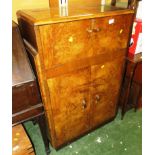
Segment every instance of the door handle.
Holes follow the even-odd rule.
[[[97,93],[97,95],[95,95],[95,103],[99,103],[100,99],[100,97]]]

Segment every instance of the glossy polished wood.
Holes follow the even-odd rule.
[[[118,96],[119,96],[120,83],[122,78],[122,73],[124,65],[124,59],[118,58],[120,59],[115,59],[114,61],[110,61],[106,63],[99,65],[95,65],[91,67],[92,77],[93,84],[91,88],[91,93],[93,105],[92,110],[92,121],[91,123],[93,127],[94,127],[109,119],[110,118],[114,117],[116,113]]]
[[[58,8],[54,7],[50,9],[42,10],[26,10],[17,12],[18,18],[25,43],[26,46],[33,58],[38,78],[49,127],[52,145],[54,148],[58,148],[63,145],[84,134],[115,117],[117,110],[117,105],[124,67],[125,58],[129,41],[134,14],[133,10],[126,10],[104,5],[101,12],[101,6],[85,7],[79,6],[76,8],[68,8],[68,15],[64,16],[60,15]],[[29,38],[32,31],[33,30],[35,38]],[[36,40],[35,44],[30,40]],[[28,33],[28,27],[30,27],[30,32]]]
[[[41,27],[39,27],[40,33],[44,35],[40,36],[42,41],[43,47],[44,53],[43,51],[44,62],[45,68],[48,69],[55,66],[55,67],[61,64],[64,64],[68,62],[73,61],[73,62],[79,60],[83,58],[93,57],[97,55],[104,54],[108,53],[110,51],[108,50],[118,52],[118,48],[120,50],[124,49],[125,52],[125,48],[127,45],[126,39],[127,41],[127,35],[130,30],[126,25],[129,25],[130,21],[133,17],[127,14],[123,16],[119,15],[115,17],[115,24],[110,24],[107,22],[113,18],[109,17],[100,18],[87,20],[83,20],[71,22],[59,23],[54,24],[50,25],[46,25]],[[55,36],[54,40],[53,36]],[[74,51],[76,52],[71,52]]]
[[[13,127],[12,130],[12,155],[35,155],[34,150],[30,141],[22,125],[20,124],[18,125]]]

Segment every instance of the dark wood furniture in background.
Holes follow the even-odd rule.
[[[49,142],[46,135],[46,125],[44,115],[44,110],[39,90],[36,79],[33,72],[28,58],[25,49],[17,24],[13,22],[12,25],[12,125],[14,126],[20,123],[22,123],[28,120],[32,120],[36,122],[39,124],[42,135],[46,149],[47,152],[49,152]]]
[[[73,8],[68,7],[68,15],[59,14],[59,7],[48,9],[25,10],[17,12],[18,22],[20,26],[25,44],[29,52],[33,57],[41,91],[43,101],[50,131],[51,143],[54,148],[58,148],[84,134],[115,118],[117,111],[117,105],[119,97],[124,68],[125,59],[128,48],[129,40],[131,32],[134,14],[134,10],[119,8],[112,6],[105,6],[95,5],[97,6],[86,7],[80,6]]]
[[[127,62],[125,74],[122,87],[121,99],[120,106],[121,104],[122,114],[122,120],[124,116],[126,112],[126,111],[132,108],[135,108],[135,112],[137,110],[138,106],[141,107],[142,105],[142,53],[140,53],[133,56],[129,55],[127,58]]]
[[[35,155],[33,148],[33,147],[30,140],[29,139],[29,138],[26,133],[22,125],[23,124],[19,124],[13,127],[12,128],[12,155]]]

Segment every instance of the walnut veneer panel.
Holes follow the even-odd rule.
[[[51,97],[51,101],[53,101],[52,108],[54,118],[55,126],[56,137],[59,142],[62,143],[73,138],[89,129],[89,122],[88,118],[89,114],[90,105],[89,86],[88,88],[87,83],[89,83],[90,77],[90,68],[86,68],[81,70],[77,71],[64,75],[54,78],[52,78],[48,80],[48,84],[50,92]]]
[[[85,57],[92,56],[93,49],[92,48],[91,44],[91,40],[87,31],[87,30],[91,25],[91,21],[89,20],[81,20],[83,21],[68,22],[50,25],[42,26],[40,27],[41,39],[41,40],[43,44],[43,48],[44,52],[43,52],[45,68],[49,68],[53,66],[51,65],[63,64],[69,61],[79,59]]]
[[[98,126],[103,123],[115,117],[116,113],[117,105],[124,67],[125,58],[131,30],[134,15],[132,10],[121,10],[115,7],[105,6],[105,10],[101,12],[101,6],[96,6],[92,7],[88,7],[68,8],[69,14],[68,16],[60,16],[58,8],[54,8],[43,10],[35,10],[19,11],[18,16],[24,39],[26,39],[26,44],[33,56],[42,96],[49,127],[52,146],[58,148]],[[29,38],[30,34],[26,35],[25,24],[30,26],[34,30],[36,38]],[[30,40],[36,40],[36,49]],[[36,55],[33,55],[33,51],[35,51]]]
[[[42,26],[40,28],[41,39],[43,47],[44,53],[43,51],[44,62],[45,68],[48,69],[55,65],[63,64],[72,61],[78,60],[82,58],[95,56],[98,54],[109,52],[114,50],[118,51],[121,49],[126,49],[129,31],[130,31],[130,28],[125,25],[129,25],[132,18],[132,16],[130,15],[119,16],[121,15],[118,16],[101,18],[88,20],[75,21],[73,22],[68,22],[50,25]],[[111,20],[113,23],[108,24]]]
[[[95,65],[91,67],[91,81],[92,83],[91,88],[92,106],[93,104],[92,110],[92,114],[91,121],[92,127],[94,127],[106,121],[110,118],[114,117],[116,113],[116,108],[119,91],[121,83],[123,67],[124,67],[124,62],[123,58],[120,58],[113,61],[107,62],[99,65]]]

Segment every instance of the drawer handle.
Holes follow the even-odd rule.
[[[97,95],[94,97],[96,98],[95,102],[98,103],[99,103],[100,99],[100,97],[101,96]]]
[[[82,101],[82,108],[85,109],[86,107],[86,100],[84,98]]]
[[[101,28],[95,28],[91,29],[87,29],[87,32],[89,33],[96,32],[94,33],[101,31]]]
[[[93,32],[97,32],[101,31],[101,28],[95,28],[94,27]]]

